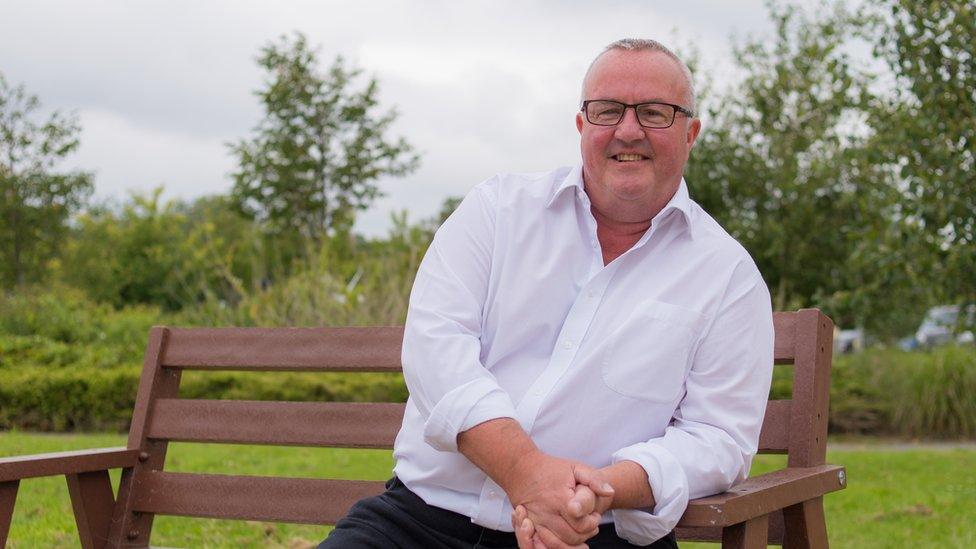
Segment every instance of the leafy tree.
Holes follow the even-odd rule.
[[[58,162],[77,147],[80,128],[75,118],[54,111],[45,121],[37,121],[40,103],[37,97],[26,92],[23,85],[12,87],[0,73],[0,287],[21,286],[30,279],[43,275],[48,261],[57,254],[70,215],[83,204],[92,191],[91,175],[81,171],[59,172],[55,169]]]
[[[860,22],[840,6],[829,9],[823,4],[815,17],[793,5],[768,4],[776,31],[773,41],[752,40],[734,47],[734,54],[745,77],[709,108],[709,122],[693,152],[687,176],[695,198],[750,250],[771,289],[776,310],[830,304],[836,320],[843,324],[858,323],[850,296],[842,300],[833,298],[858,289],[860,272],[852,269],[851,257],[878,232],[886,230],[894,194],[884,177],[879,177],[865,153],[866,137],[855,131],[868,97],[869,77],[858,70],[843,47],[858,29]]]
[[[906,194],[906,216],[923,235],[932,268],[930,279],[939,300],[976,302],[976,5],[970,0],[919,1],[887,0],[876,11],[876,54],[886,60],[895,78],[892,93],[875,103],[872,119],[878,129],[875,149],[880,152],[878,160],[893,169]]]
[[[243,212],[262,223],[274,234],[297,234],[317,241],[331,232],[350,229],[356,209],[364,209],[381,194],[375,182],[384,175],[406,175],[418,166],[418,158],[404,138],[390,139],[386,134],[397,115],[394,110],[378,113],[378,84],[373,77],[360,89],[354,85],[361,70],[349,68],[340,56],[324,74],[319,68],[316,52],[309,47],[303,35],[297,33],[293,40],[285,37],[262,48],[257,63],[269,73],[264,87],[257,92],[266,113],[251,137],[230,146],[240,162],[234,175],[233,198]]]
[[[94,207],[78,216],[60,263],[60,278],[69,285],[82,289],[93,299],[119,307],[134,304],[155,304],[173,310],[194,305],[206,299],[233,304],[255,284],[260,284],[255,265],[262,265],[260,243],[252,222],[241,217],[230,205],[227,197],[202,197],[189,204],[178,201],[162,202],[162,188],[157,188],[150,193],[134,195],[119,207]]]

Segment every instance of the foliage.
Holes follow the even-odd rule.
[[[772,43],[754,39],[734,48],[734,54],[745,78],[709,110],[712,123],[701,135],[686,172],[696,199],[751,252],[772,291],[775,310],[785,310],[824,301],[818,298],[856,287],[849,261],[859,245],[871,241],[871,230],[885,226],[892,192],[872,176],[872,168],[863,155],[864,138],[852,129],[867,98],[870,78],[857,69],[843,46],[856,32],[859,21],[840,7],[829,9],[824,5],[815,17],[794,6],[769,5],[776,32]]]
[[[831,375],[829,428],[831,433],[883,435],[930,439],[948,438],[971,439],[976,436],[976,386],[976,348],[969,345],[940,347],[922,352],[907,352],[890,349],[875,349],[855,354],[836,357]],[[770,398],[788,398],[791,392],[792,372],[786,368],[776,368]]]
[[[904,187],[908,198],[907,214],[923,234],[929,254],[935,256],[930,279],[943,302],[976,302],[976,7],[971,0],[953,0],[934,2],[913,2],[909,0],[888,0],[875,10],[876,55],[887,61],[895,79],[891,94],[882,97],[873,105],[872,116],[879,133],[873,146],[878,152],[878,162],[890,166]]]
[[[267,277],[268,258],[264,257],[265,243],[256,227],[234,211],[227,196],[202,197],[189,204],[178,201],[162,202],[162,187],[149,194],[135,194],[118,208],[93,208],[79,217],[57,269],[58,277],[66,283],[83,290],[94,299],[120,307],[133,304],[155,304],[170,310],[191,306],[209,297],[234,302],[240,294]]]
[[[28,94],[23,86],[11,87],[0,73],[0,288],[11,288],[42,276],[45,272],[46,262],[57,254],[70,215],[82,205],[92,190],[91,175],[80,171],[59,172],[55,169],[58,162],[77,148],[80,128],[73,117],[54,112],[44,122],[35,121],[40,104],[36,96]]]
[[[157,308],[138,306],[117,310],[107,304],[96,302],[80,290],[55,284],[50,286],[23,287],[15,294],[0,297],[0,334],[31,338],[39,338],[80,352],[88,346],[119,346],[129,353],[129,359],[139,360],[144,348],[146,335],[151,325],[164,322],[165,318]],[[10,359],[12,350],[8,348],[0,357],[0,364]]]
[[[409,293],[415,273],[437,225],[432,220],[410,226],[405,213],[394,216],[394,226],[387,240],[364,240],[340,234],[323,240],[294,274],[264,287],[242,292],[236,305],[216,299],[205,300],[199,306],[185,309],[180,317],[184,324],[231,326],[331,326],[354,325],[398,325],[405,321]]]
[[[355,210],[365,209],[380,193],[375,181],[385,175],[405,175],[417,167],[418,159],[404,138],[391,140],[385,135],[396,118],[396,112],[377,113],[378,83],[373,77],[360,90],[353,87],[361,71],[347,66],[339,56],[325,74],[320,72],[316,53],[300,33],[292,39],[284,37],[262,49],[257,63],[269,74],[265,87],[257,92],[265,111],[265,117],[254,130],[254,136],[231,146],[240,164],[235,174],[232,195],[242,211],[264,224],[275,234],[295,234],[316,240],[334,230],[345,231],[351,226]]]

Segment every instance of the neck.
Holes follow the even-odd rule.
[[[651,225],[651,219],[636,221],[620,220],[604,214],[595,205],[590,208],[597,225],[597,237],[600,242],[604,265],[608,264],[634,246]]]
[[[651,218],[634,221],[621,219],[606,214],[602,211],[595,204],[591,206],[592,214],[597,223],[598,233],[603,232],[609,236],[621,238],[630,238],[639,239],[642,234],[651,226]]]

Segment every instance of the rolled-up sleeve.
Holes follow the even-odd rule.
[[[482,320],[491,267],[491,256],[494,237],[495,206],[490,180],[474,188],[439,229],[419,268],[411,293],[402,349],[402,367],[411,400],[425,419],[424,441],[440,451],[457,451],[456,437],[459,433],[487,420],[502,417],[515,417],[515,409],[511,399],[481,362]]]
[[[613,461],[630,460],[640,464],[647,473],[655,504],[652,510],[613,510],[617,533],[623,538],[640,545],[648,544],[672,531],[686,509],[689,500],[725,491],[747,477],[752,459],[756,453],[772,375],[774,335],[769,292],[752,263],[737,268],[714,319],[701,339],[685,383],[685,395],[677,407],[673,420],[662,436],[621,449],[613,454]]]

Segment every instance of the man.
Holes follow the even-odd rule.
[[[575,121],[581,137],[582,166],[542,174],[497,176],[475,187],[438,232],[420,268],[411,295],[401,358],[410,396],[395,447],[395,475],[386,494],[357,503],[322,547],[583,547],[676,546],[672,531],[690,499],[721,491],[745,477],[756,448],[772,371],[773,329],[768,290],[749,255],[689,197],[682,171],[700,129],[688,68],[660,43],[647,40],[621,40],[610,45],[590,66],[583,83],[583,103]]]

